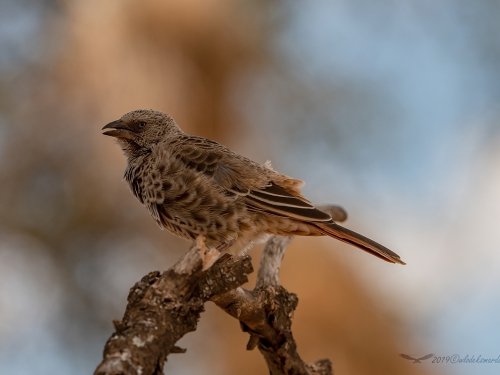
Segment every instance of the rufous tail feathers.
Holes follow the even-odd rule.
[[[398,263],[404,265],[407,264],[402,261],[398,255],[385,247],[372,240],[346,228],[333,223],[327,223],[315,222],[314,225],[319,228],[322,233],[346,243],[350,244],[359,248],[390,263]]]

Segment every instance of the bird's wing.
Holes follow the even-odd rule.
[[[420,358],[417,359],[419,360],[425,360],[430,358],[434,356],[436,354],[429,354],[427,355],[426,355]]]
[[[195,137],[185,137],[175,147],[173,153],[174,157],[182,161],[186,167],[197,170],[199,172],[212,177],[219,167],[219,163],[224,156],[224,154],[218,150],[218,143],[206,139]]]
[[[288,191],[272,182],[269,185],[261,189],[251,190],[245,197],[248,204],[268,212],[297,219],[303,221],[312,221],[331,222],[332,219],[330,215],[317,209],[309,203],[292,195]]]
[[[234,153],[218,143],[199,137],[188,137],[175,146],[175,157],[182,160],[183,164],[189,168],[194,169],[212,178],[226,193],[240,196],[244,198],[249,207],[255,210],[293,218],[303,221],[326,222],[332,222],[331,216],[317,209],[306,199],[296,192],[279,185],[273,181],[272,176],[276,175],[278,180],[282,180],[292,186],[294,182],[300,182],[273,171],[268,167],[260,165],[252,161]]]
[[[415,360],[417,359],[413,357],[406,354],[400,354],[401,357],[406,359],[409,360]]]
[[[249,193],[251,189],[266,185],[267,181],[264,174],[258,172],[259,165],[241,156],[234,153],[218,143],[201,137],[187,136],[178,141],[172,149],[173,156],[178,160],[186,167],[196,171],[212,179],[212,181],[228,195],[244,195]]]

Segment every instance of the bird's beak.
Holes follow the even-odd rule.
[[[116,120],[108,124],[102,128],[102,130],[109,129],[111,129],[104,132],[103,131],[103,135],[106,135],[118,138],[132,139],[133,138],[133,134],[130,130],[130,129],[126,123],[120,120]]]

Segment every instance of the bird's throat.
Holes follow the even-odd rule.
[[[122,149],[125,155],[128,159],[134,159],[138,157],[146,154],[150,152],[148,149],[139,145],[135,142],[129,139],[122,138],[118,138],[117,140],[119,145]]]

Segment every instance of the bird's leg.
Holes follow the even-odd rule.
[[[221,252],[225,251],[233,245],[234,241],[235,240],[232,240],[221,243],[216,249],[220,252]]]
[[[220,257],[217,259],[217,263],[222,263],[226,262],[232,258],[233,256],[231,254],[227,253],[221,253]],[[217,249],[218,251],[218,248]]]
[[[200,252],[200,256],[203,261],[203,265],[202,270],[204,271],[211,267],[216,261],[221,253],[217,249],[211,248],[207,248],[204,235],[199,235],[196,240],[197,246]]]

